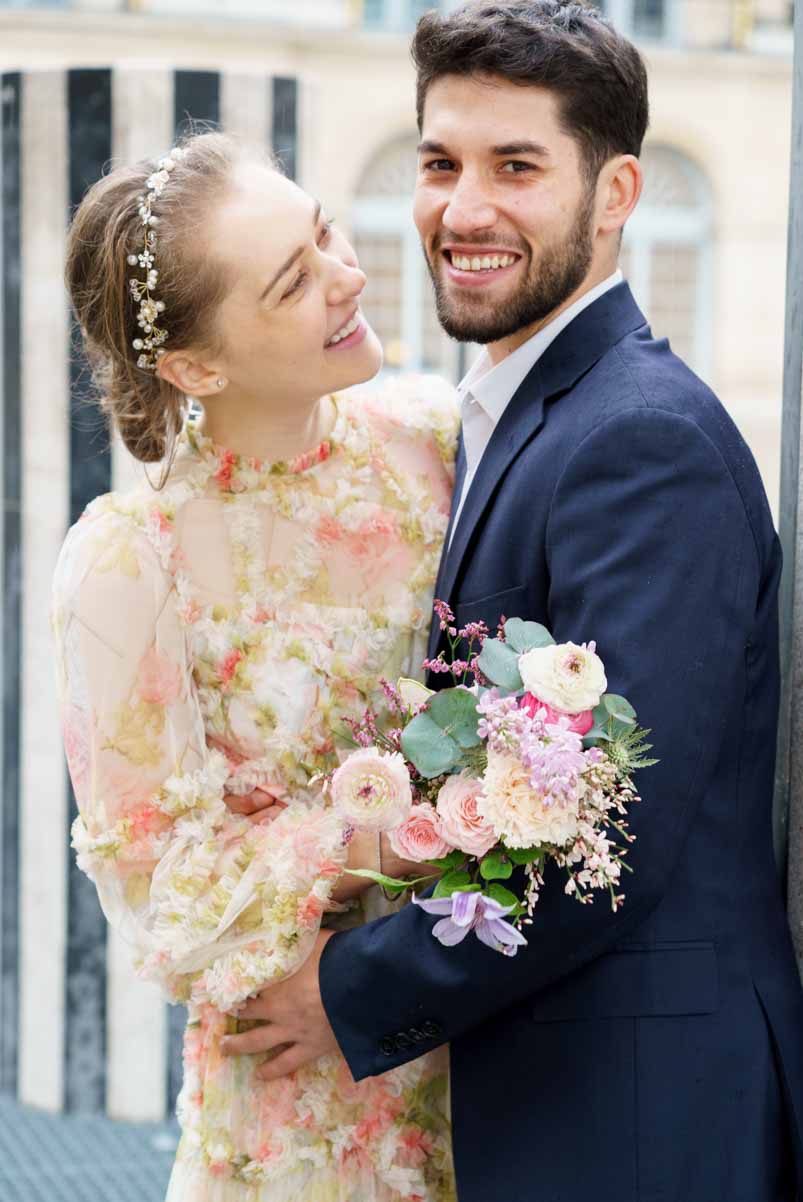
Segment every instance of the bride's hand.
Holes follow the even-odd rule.
[[[286,807],[285,803],[266,790],[258,788],[247,795],[224,794],[224,801],[227,807],[232,813],[247,817],[250,821],[257,823],[274,821]]]

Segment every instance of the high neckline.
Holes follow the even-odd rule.
[[[190,449],[203,460],[223,492],[242,492],[263,486],[272,479],[312,473],[331,458],[343,443],[348,429],[348,420],[342,400],[338,395],[332,395],[335,416],[333,425],[327,436],[314,447],[291,458],[273,460],[240,454],[216,443],[203,432],[200,419],[190,417],[185,424],[185,438]]]

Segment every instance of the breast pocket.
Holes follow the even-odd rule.
[[[526,596],[527,592],[526,586],[520,585],[483,596],[474,600],[462,601],[456,606],[456,617],[458,626],[462,627],[471,622],[484,621],[493,635],[495,633],[501,618],[519,617],[525,619],[533,617],[526,610],[527,600]]]

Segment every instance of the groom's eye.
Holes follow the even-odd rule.
[[[423,164],[423,169],[426,171],[430,171],[439,172],[452,170],[454,168],[454,164],[451,160],[445,159],[436,159]]]
[[[511,174],[521,174],[537,170],[534,164],[529,163],[522,161],[510,161],[503,164],[502,171]]]

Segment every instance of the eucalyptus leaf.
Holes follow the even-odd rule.
[[[614,694],[606,694],[602,699],[602,703],[610,716],[629,726],[635,725],[636,719],[636,711],[625,698]]]
[[[435,722],[464,749],[478,746],[482,741],[478,734],[479,715],[477,711],[477,700],[473,693],[461,688],[444,689],[434,695],[428,707],[428,713]]]
[[[401,744],[403,754],[427,780],[450,771],[460,762],[461,754],[458,744],[430,717],[429,713],[425,712],[414,717],[402,733]]]
[[[484,880],[508,879],[513,874],[513,865],[504,853],[500,850],[494,850],[484,857],[480,864],[480,872]]]
[[[523,620],[519,618],[511,618],[504,624],[504,629],[506,641],[518,654],[522,654],[533,649],[554,645],[555,640],[546,627],[538,623]]]
[[[585,748],[596,745],[598,741],[612,742],[612,737],[607,730],[597,726],[593,726],[585,735],[583,740]]]
[[[478,661],[480,669],[485,677],[493,683],[513,692],[517,692],[523,688],[523,684],[518,667],[518,656],[514,649],[496,639],[487,639]]]

